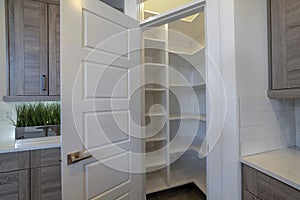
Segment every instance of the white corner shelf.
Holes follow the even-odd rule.
[[[148,36],[144,36],[144,40],[145,42],[148,41],[152,42],[156,43],[154,42],[159,43],[163,43],[165,46],[166,41],[164,39],[160,39]]]
[[[156,153],[147,153],[146,156],[146,167],[147,171],[152,171],[158,169],[158,168],[166,166],[167,164],[166,156],[164,154],[160,154],[160,152]]]
[[[146,138],[146,142],[148,143],[152,142],[167,141],[167,137],[166,137],[161,134],[156,135],[158,136],[154,136],[152,137]]]
[[[196,100],[201,102],[204,111],[205,109],[205,103],[206,87],[205,80],[198,71],[205,74],[205,46],[193,45],[189,48],[184,45],[180,46],[180,40],[177,47],[174,40],[172,49],[172,43],[168,28],[169,24],[165,24],[163,29],[153,29],[145,30],[143,37],[143,43],[145,48],[142,52],[142,57],[144,62],[145,82],[144,92],[145,104],[143,121],[145,125],[149,125],[146,130],[146,137],[144,141],[146,152],[145,160],[146,178],[146,189],[147,194],[156,192],[193,182],[206,194],[206,168],[205,163],[206,146],[200,137],[205,134],[206,126],[206,114],[200,114],[200,110],[195,106]],[[170,141],[178,124],[183,122],[185,126],[179,130],[184,134],[177,136],[175,141]],[[180,109],[174,94],[178,92],[179,96],[184,98],[184,108]],[[187,133],[191,133],[191,126],[195,127],[199,122],[200,128],[197,128],[197,133],[199,137],[194,138]],[[168,162],[178,156],[187,157],[177,164],[168,165]],[[191,98],[193,94],[188,91],[193,90],[197,96],[196,98]],[[162,105],[163,109],[159,107],[151,107],[158,104]],[[185,60],[191,60],[190,64]],[[170,145],[168,148],[164,145]],[[155,150],[159,151],[150,153]],[[156,130],[159,127],[163,128]]]
[[[194,55],[199,52],[201,53],[201,52],[205,53],[205,51],[206,47],[204,46],[199,46],[199,48],[195,48],[193,51],[179,50],[177,49],[176,51],[175,49],[171,47],[171,49],[169,46],[169,51],[168,51],[169,53],[181,55],[186,56],[190,56]]]
[[[148,92],[164,92],[167,90],[164,88],[145,88],[145,91]]]
[[[197,120],[201,121],[206,122],[206,115],[201,114],[185,113],[171,113],[170,116],[170,120],[189,120],[187,119]]]
[[[152,63],[149,62],[144,64],[146,66],[144,67],[149,67],[156,68],[154,67],[159,68],[164,68],[168,65],[164,64],[158,63]]]
[[[165,181],[160,173],[160,171],[156,171],[158,172],[152,172],[147,174],[148,177],[151,177],[146,179],[146,186],[147,184],[146,193],[148,194],[156,192],[163,190],[168,189],[168,187]]]
[[[178,87],[182,88],[189,87],[194,87],[192,88],[197,87],[206,87],[206,84],[204,83],[202,84],[189,85],[179,84],[170,84],[169,87]]]
[[[165,117],[168,115],[166,113],[160,112],[162,113],[158,112],[156,113],[145,113],[145,117]]]
[[[197,137],[190,136],[186,135],[188,136],[179,136],[175,137],[171,142],[170,140],[170,154],[171,156],[175,154],[181,154],[189,150],[193,151],[200,159],[204,158],[206,155],[206,145],[205,141],[201,138],[196,136]]]
[[[205,194],[207,194],[206,179],[206,167],[199,167],[198,170],[198,177],[196,177],[196,174],[185,171],[187,170],[181,169],[171,170],[170,177],[171,175],[171,180],[170,187],[175,187],[187,184],[192,182],[196,184],[199,189]]]

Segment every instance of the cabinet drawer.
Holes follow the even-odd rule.
[[[266,200],[299,200],[300,198],[300,191],[289,186],[273,178],[262,173],[258,172],[257,182],[258,184],[257,192],[257,196],[259,199]]]
[[[255,195],[252,194],[246,190],[243,190],[243,198],[241,199],[246,200],[258,200]]]
[[[246,190],[255,195],[257,195],[257,170],[253,169],[254,168],[249,167],[246,165],[242,165],[242,179],[243,189]]]
[[[243,200],[296,200],[300,200],[300,191],[284,183],[265,174],[257,170],[246,165],[242,165],[242,172],[243,194]]]
[[[47,149],[37,150],[31,151],[31,168],[47,167],[48,166],[60,165],[61,161],[61,149],[59,148],[53,148],[51,149]]]
[[[22,171],[17,171],[5,173],[1,173],[0,176],[0,199],[3,200],[29,200],[30,198],[30,171],[28,170],[20,170]]]
[[[28,169],[29,167],[29,151],[23,151],[25,152],[20,152],[8,153],[0,154],[0,173],[11,171],[21,170],[24,169]]]

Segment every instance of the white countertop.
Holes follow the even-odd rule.
[[[272,177],[293,187],[300,190],[300,148],[290,148],[286,149],[268,152],[255,155],[244,157],[241,158],[241,162],[262,172]]]
[[[34,150],[41,149],[54,148],[61,147],[60,136],[52,136],[50,137],[37,138],[29,139],[17,140],[13,140],[1,141],[0,144],[0,153],[6,153],[22,151]]]

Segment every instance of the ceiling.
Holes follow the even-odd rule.
[[[193,15],[194,20],[190,22],[185,20],[179,20],[168,24],[169,29],[176,31],[177,31],[188,36],[192,38],[200,44],[202,44],[204,39],[205,39],[205,25],[204,16],[205,18],[204,12],[202,12],[196,15]]]
[[[168,11],[185,4],[191,2],[195,0],[147,0],[143,2],[143,8],[145,12],[156,14],[162,13]],[[192,22],[198,14],[192,16],[190,16],[183,19],[181,19],[189,22]]]

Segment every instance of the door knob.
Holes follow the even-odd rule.
[[[76,152],[72,153],[71,153],[67,155],[67,164],[70,165],[77,163],[82,161],[93,157],[90,153],[81,151]]]

